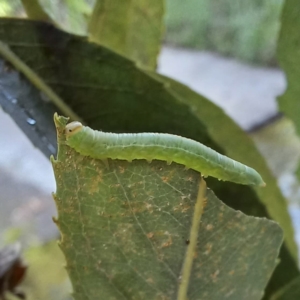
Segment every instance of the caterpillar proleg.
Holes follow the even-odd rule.
[[[257,171],[243,164],[229,158],[200,143],[190,139],[175,135],[170,134],[152,133],[121,134],[109,133],[93,130],[87,126],[83,126],[80,122],[75,121],[66,125],[66,138],[67,144],[81,154],[90,157],[103,160],[109,158],[131,161],[137,159],[144,159],[150,161],[154,159],[169,162],[175,162],[200,172],[202,176],[212,176],[221,180],[250,185],[266,186],[265,184]]]

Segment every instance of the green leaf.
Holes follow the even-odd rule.
[[[286,0],[283,9],[281,19],[281,28],[278,43],[278,49],[277,54],[280,66],[285,72],[287,79],[288,86],[284,95],[278,98],[279,106],[282,111],[295,122],[298,133],[300,133],[300,117],[299,119],[300,111],[299,101],[300,85],[299,87],[300,70],[298,66],[300,62],[300,54],[298,46],[300,42],[300,20],[299,16],[300,12],[300,2],[297,0]]]
[[[44,10],[39,1],[40,0],[22,0],[22,3],[26,12],[27,16],[31,19],[40,21],[44,21],[52,23],[52,20],[47,14]]]
[[[281,29],[279,37],[277,55],[280,66],[284,70],[287,80],[287,90],[282,96],[278,97],[278,102],[280,110],[284,112],[286,116],[293,120],[298,134],[300,136],[300,117],[299,119],[300,111],[299,99],[300,88],[299,84],[300,72],[298,66],[300,62],[300,54],[299,50],[300,36],[300,21],[299,17],[300,11],[300,2],[296,0],[285,0],[281,18]],[[300,169],[298,166],[297,175],[300,179]]]
[[[279,291],[273,296],[272,296],[270,300],[296,300],[300,299],[300,276],[296,278],[283,288]]]
[[[124,161],[108,160],[109,167],[101,161],[82,156],[66,145],[64,133],[66,118],[55,118],[58,134],[59,150],[57,160],[52,159],[57,185],[55,197],[58,211],[57,223],[63,236],[60,245],[66,257],[68,270],[73,286],[75,299],[96,299],[100,296],[105,299],[174,299],[183,283],[181,276],[191,244],[191,231],[198,195],[200,174],[176,164],[169,166],[165,162],[154,161],[150,164],[142,160],[137,160],[131,163]],[[188,283],[187,299],[222,299],[225,295],[227,299],[261,299],[264,289],[276,264],[276,259],[283,237],[281,228],[273,221],[247,216],[226,206],[214,196],[213,191],[207,190],[207,201],[198,231],[196,248],[189,257],[192,262],[192,269]],[[178,296],[179,300],[186,298]]]
[[[34,85],[42,92],[60,109],[75,119],[80,120],[80,117],[76,115],[52,89],[45,83],[41,77],[40,77],[29,67],[17,56],[10,50],[8,46],[0,41],[0,54],[18,70],[22,72],[30,81]]]
[[[89,43],[85,39],[72,35],[64,33],[48,25],[22,20],[0,19],[0,38],[44,80],[89,126],[95,129],[111,132],[162,132],[176,134],[196,140],[218,151],[257,169],[262,175],[267,184],[266,188],[255,191],[250,187],[228,183],[223,183],[208,177],[209,187],[227,204],[248,214],[261,217],[271,217],[280,223],[285,233],[286,244],[294,260],[291,264],[291,256],[284,247],[286,255],[282,257],[279,267],[285,269],[287,265],[292,275],[297,273],[298,250],[294,240],[294,234],[292,225],[285,200],[277,186],[276,182],[263,159],[248,136],[219,108],[203,97],[195,93],[185,86],[151,72],[145,72],[136,67],[134,63],[101,46]],[[287,282],[280,280],[276,277],[272,279],[273,285],[276,289]],[[13,84],[5,87],[5,92],[11,91]],[[37,104],[33,109],[40,109]],[[25,97],[22,92],[21,97]]]
[[[210,135],[217,143],[223,147],[227,155],[245,164],[254,167],[260,173],[267,184],[267,188],[256,188],[255,190],[266,207],[270,216],[276,220],[285,230],[286,240],[288,247],[293,255],[295,260],[297,260],[298,254],[297,247],[294,240],[294,233],[287,207],[286,201],[282,196],[276,181],[269,169],[264,159],[255,146],[253,141],[223,112],[223,110],[199,95],[184,85],[166,77],[153,73],[147,72],[148,74],[164,83],[165,88],[178,101],[188,104],[191,107],[193,114],[197,116],[203,123],[207,124],[207,128]],[[226,126],[221,125],[226,123]]]
[[[87,22],[90,15],[92,11],[92,5],[94,1],[73,0],[69,0],[59,1],[59,5],[56,1],[40,0],[47,9],[48,14],[50,14],[53,20],[55,20],[59,27],[69,32],[76,34],[83,35],[87,35]]]
[[[97,0],[88,26],[88,34],[91,41],[96,42],[113,50],[135,61],[140,65],[149,69],[155,69],[157,64],[157,57],[159,53],[163,30],[164,0],[120,0],[116,1],[104,0]]]
[[[65,0],[65,2],[69,8],[73,10],[73,11],[77,11],[79,13],[86,15],[90,15],[92,11],[92,7],[91,7],[94,1],[88,1],[90,2],[78,0]],[[72,16],[72,13],[71,14]]]
[[[38,148],[48,157],[52,154],[56,153],[56,135],[53,126],[53,115],[58,109],[38,90],[29,82],[15,70],[6,62],[0,59],[0,83],[1,87],[0,100],[0,106],[5,112],[9,113],[12,118],[20,128],[30,139],[34,146]]]

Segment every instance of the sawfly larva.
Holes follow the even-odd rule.
[[[82,155],[104,160],[108,158],[130,161],[137,159],[144,159],[149,161],[156,160],[166,161],[167,163],[176,162],[194,170],[199,171],[204,177],[208,176],[212,176],[221,180],[243,184],[265,186],[265,184],[257,171],[245,165],[218,153],[212,149],[200,143],[190,139],[171,134],[151,133],[121,134],[109,133],[93,130],[87,126],[83,126],[80,122],[75,121],[66,125],[66,140],[68,145],[73,148]]]

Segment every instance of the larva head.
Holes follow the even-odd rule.
[[[66,125],[65,129],[65,133],[67,137],[69,137],[79,131],[83,128],[83,126],[80,122],[76,121],[74,121]]]
[[[79,144],[82,138],[81,136],[84,127],[83,126],[80,122],[76,121],[74,121],[66,125],[65,130],[66,141],[69,146],[74,147],[73,145]]]
[[[72,148],[76,151],[83,155],[98,158],[94,156],[93,152],[95,148],[100,151],[102,150],[101,143],[101,139],[96,137],[97,134],[94,134],[97,132],[86,126],[84,126],[79,122],[75,121],[67,124],[65,128],[66,144]],[[102,146],[105,148],[105,145]],[[98,134],[99,136],[99,131]]]

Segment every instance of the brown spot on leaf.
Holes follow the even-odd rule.
[[[154,281],[152,277],[150,277],[146,279],[146,282],[150,284],[154,284]]]
[[[166,176],[162,177],[162,181],[166,183],[170,181],[170,178],[168,177],[164,177]]]
[[[212,224],[208,224],[206,227],[206,230],[210,231],[213,230],[214,226]]]
[[[173,211],[181,211],[182,213],[186,213],[191,207],[190,205],[186,203],[180,202],[179,205],[173,207]]]
[[[205,246],[206,251],[204,253],[205,255],[209,255],[212,249],[212,245],[213,247],[212,243],[207,243]]]
[[[190,182],[193,182],[194,180],[195,179],[191,176],[189,176],[187,180]]]
[[[111,203],[116,201],[116,198],[115,197],[111,197],[108,199],[108,203],[109,201]]]
[[[172,245],[172,239],[171,238],[160,246],[162,247],[160,248],[163,248],[168,247]]]
[[[125,168],[121,166],[119,166],[119,171],[122,175],[125,171]]]
[[[165,232],[164,234],[168,236],[167,242],[166,240],[161,246],[161,248],[165,248],[171,246],[172,244],[172,238],[170,234],[168,233],[170,232]]]
[[[153,232],[149,232],[147,235],[148,238],[151,239],[154,237],[154,233]]]
[[[217,276],[218,276],[220,272],[221,271],[217,270],[212,274],[210,275],[212,276],[210,276],[214,283],[215,282],[217,281]]]

